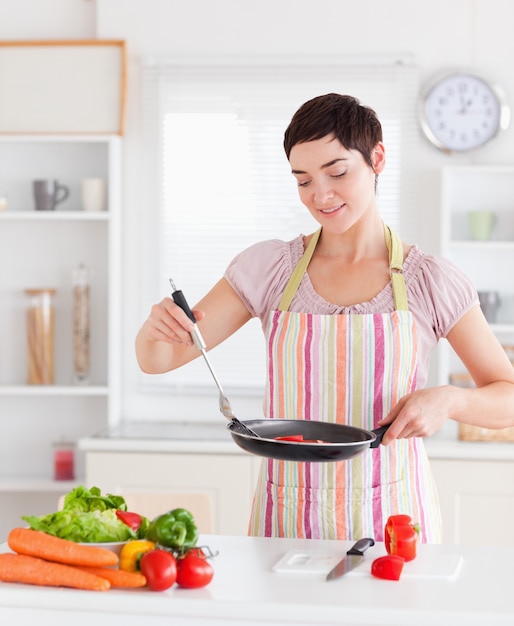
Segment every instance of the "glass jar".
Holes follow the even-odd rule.
[[[74,270],[72,279],[73,285],[73,357],[75,382],[79,384],[87,383],[89,379],[90,365],[90,301],[89,274],[84,264],[81,264]]]
[[[54,383],[54,339],[55,317],[54,299],[55,289],[26,289],[25,292],[28,297],[26,322],[27,330],[28,384],[42,385]]]
[[[61,440],[53,444],[54,450],[54,480],[75,480],[75,455],[74,444],[65,440]]]

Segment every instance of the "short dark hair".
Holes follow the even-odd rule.
[[[288,160],[292,148],[297,144],[320,139],[332,133],[346,149],[359,151],[368,165],[373,169],[372,153],[377,143],[382,141],[382,127],[374,110],[361,104],[357,98],[351,96],[331,93],[310,99],[297,110],[284,134],[284,148]]]

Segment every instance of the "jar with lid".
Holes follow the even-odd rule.
[[[73,286],[73,353],[74,373],[75,383],[84,384],[88,382],[90,369],[90,298],[89,273],[84,264],[80,264],[73,272],[72,280]]]
[[[27,333],[28,384],[42,385],[54,383],[54,338],[55,318],[54,297],[56,290],[52,288],[48,289],[40,288],[38,289],[26,289],[25,293],[28,297],[26,321]]]

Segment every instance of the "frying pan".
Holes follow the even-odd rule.
[[[235,443],[244,450],[256,455],[279,460],[311,462],[323,462],[347,460],[360,454],[369,448],[377,448],[389,425],[384,426],[370,431],[351,426],[313,420],[306,420],[271,418],[256,420],[245,420],[245,424],[257,433],[260,437],[254,437],[237,431],[232,423],[228,423],[227,427]],[[277,440],[276,437],[286,437],[295,435],[302,435],[304,439],[315,441],[303,442]]]

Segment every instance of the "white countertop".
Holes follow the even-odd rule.
[[[272,626],[282,624],[413,626],[505,626],[514,624],[514,604],[512,600],[512,563],[514,559],[514,547],[490,546],[477,547],[421,545],[416,560],[405,564],[401,581],[386,581],[373,578],[370,573],[371,560],[386,553],[382,543],[377,544],[367,551],[363,562],[358,569],[339,579],[327,582],[324,573],[276,573],[272,567],[290,550],[309,554],[314,551],[336,560],[351,546],[351,542],[320,540],[278,539],[203,535],[198,542],[220,552],[214,561],[215,575],[209,586],[195,591],[174,587],[164,592],[152,592],[147,589],[92,592],[0,583],[0,623],[23,623],[32,616],[39,626],[90,626],[95,623],[119,626],[174,624],[213,625],[266,623]],[[449,560],[461,560],[459,569],[438,567]]]
[[[89,437],[82,438],[78,443],[80,449],[86,451],[188,453],[219,454],[248,454],[235,444],[223,422],[203,423],[157,422],[124,422],[118,426]],[[492,461],[514,461],[514,443],[478,442],[469,442],[459,441],[451,428],[425,440],[428,457],[435,459],[446,459]]]

